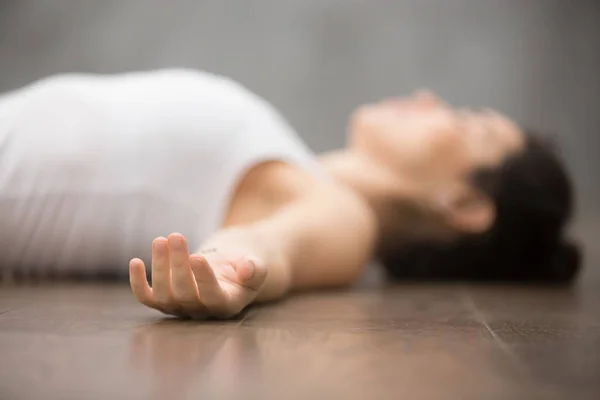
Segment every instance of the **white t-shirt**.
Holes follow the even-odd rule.
[[[292,129],[270,104],[227,78],[190,70],[161,70],[113,75],[61,75],[47,78],[0,97],[0,269],[43,273],[50,270],[69,273],[127,272],[128,262],[134,256],[149,262],[152,239],[179,231],[188,238],[192,251],[220,226],[233,189],[246,170],[257,163],[268,160],[282,160],[318,172],[318,165],[314,156]]]

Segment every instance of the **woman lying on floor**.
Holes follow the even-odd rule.
[[[524,133],[517,125],[494,111],[455,110],[427,92],[362,106],[351,116],[347,148],[316,157],[270,104],[229,79],[205,73],[183,70],[163,70],[110,76],[64,75],[47,78],[0,97],[1,173],[0,177],[1,265],[16,269],[23,275],[96,274],[129,269],[132,290],[140,302],[165,313],[186,317],[233,317],[252,302],[275,300],[295,290],[343,286],[354,282],[370,259],[380,260],[393,277],[412,278],[567,282],[577,274],[579,250],[562,238],[573,207],[571,184],[560,160],[541,138]],[[146,280],[146,266],[151,267],[152,288]]]

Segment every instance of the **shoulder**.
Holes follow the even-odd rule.
[[[277,185],[295,202],[305,204],[304,208],[312,218],[326,222],[339,225],[340,235],[361,235],[367,238],[374,238],[377,232],[377,221],[371,206],[358,194],[346,186],[341,184],[331,177],[327,176],[318,176],[300,168],[288,165],[277,171],[273,171],[272,179],[276,181]]]
[[[330,219],[337,221],[342,220],[369,235],[375,235],[376,220],[371,208],[362,198],[349,189],[326,176],[319,176],[300,166],[280,161],[272,161],[259,164],[250,169],[240,181],[232,197],[230,218],[232,223],[249,222],[248,219],[263,218],[273,213],[292,205],[301,212],[308,212],[311,218],[316,218],[325,221]]]

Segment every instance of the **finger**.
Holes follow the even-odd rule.
[[[167,310],[173,307],[174,300],[173,302],[171,287],[171,273],[169,259],[169,248],[167,239],[163,237],[159,237],[154,240],[152,244],[152,289],[153,297],[157,305],[162,308]]]
[[[129,265],[130,279],[130,285],[134,295],[139,302],[151,308],[157,308],[153,296],[152,290],[147,282],[145,266],[142,260],[136,258],[131,260]]]
[[[191,311],[196,312],[202,310],[202,305],[199,298],[197,285],[190,264],[190,256],[188,250],[187,243],[184,236],[177,233],[172,233],[168,239],[170,254],[171,275],[172,283],[172,292],[174,300],[184,307],[186,311]]]
[[[227,305],[227,296],[223,291],[216,277],[212,268],[203,256],[194,254],[189,259],[198,289],[200,300],[206,307],[214,311],[220,311]]]
[[[260,261],[250,258],[244,258],[233,263],[236,270],[239,281],[239,284],[248,289],[255,291],[259,290],[266,279],[268,270]]]

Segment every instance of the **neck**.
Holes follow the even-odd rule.
[[[345,149],[324,154],[320,158],[321,164],[330,175],[366,200],[377,217],[380,229],[380,246],[386,246],[388,241],[392,241],[396,246],[400,243],[409,243],[434,235],[438,228],[423,202],[419,200],[423,197],[418,193],[418,188],[413,181],[402,176],[396,172],[389,171],[383,166],[355,152]]]

